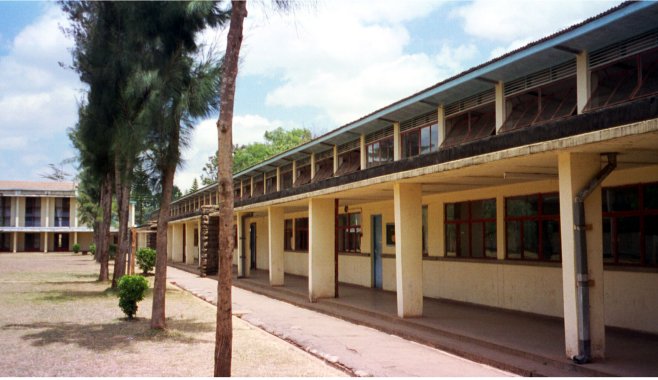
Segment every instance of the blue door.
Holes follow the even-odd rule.
[[[382,288],[382,215],[372,215],[372,230],[373,252],[373,277],[374,287],[380,289]]]

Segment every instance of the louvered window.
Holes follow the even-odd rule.
[[[654,49],[658,47],[658,29],[653,30],[620,42],[615,43],[593,52],[589,56],[589,65],[590,69],[597,68],[622,59],[645,51]]]
[[[356,149],[347,151],[339,155],[338,160],[338,171],[336,172],[336,176],[351,173],[360,170],[360,149]]]
[[[347,152],[351,150],[358,149],[360,146],[360,139],[356,139],[352,141],[338,146],[338,153],[339,155],[343,153]]]
[[[528,90],[569,77],[575,77],[576,71],[576,64],[574,59],[566,62],[537,72],[505,83],[505,96],[508,97],[515,94],[527,92]]]
[[[592,90],[587,106],[588,111],[609,106],[633,99],[658,93],[658,49],[654,49],[624,58],[604,66],[600,66],[592,70],[590,79]]]
[[[506,108],[507,112],[506,119],[503,126],[502,131],[509,131],[573,115],[576,113],[577,100],[576,95],[576,78],[573,76],[561,80],[527,90],[508,97],[506,100]]]
[[[440,147],[449,147],[480,139],[492,135],[495,130],[495,107],[493,101],[487,104],[476,108],[472,108],[464,112],[446,118],[446,138]]]
[[[332,154],[325,158],[321,158],[315,162],[315,175],[312,181],[314,182],[322,180],[333,176],[333,150],[330,151]],[[317,155],[321,157],[321,155]]]
[[[437,125],[438,113],[434,111],[402,123],[400,128],[401,132],[401,154],[402,158],[412,157],[435,151],[438,147],[438,123]]]
[[[292,164],[284,165],[281,169],[281,180],[280,187],[281,185],[281,190],[284,190],[292,187],[293,183],[292,178]]]
[[[309,163],[308,162],[303,166],[299,166],[299,162],[298,160],[296,171],[296,179],[294,183],[295,187],[303,185],[309,183],[311,180],[311,167]]]
[[[375,132],[371,133],[366,136],[365,143],[368,144],[373,143],[373,142],[393,136],[393,126],[391,125],[391,126],[387,127]]]
[[[265,186],[265,190],[266,194],[272,193],[277,191],[276,186],[277,183],[276,170],[273,170],[266,174]]]
[[[493,88],[452,103],[445,107],[445,113],[446,117],[452,116],[462,112],[477,108],[482,105],[494,102],[495,98],[495,92]]]

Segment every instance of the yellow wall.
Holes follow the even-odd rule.
[[[339,282],[348,283],[368,287],[372,287],[372,264],[371,257],[368,255],[361,256],[343,255],[339,255]]]
[[[249,262],[251,253],[250,232],[250,227],[252,223],[256,223],[256,268],[265,270],[269,269],[269,257],[268,234],[268,230],[267,217],[245,218],[245,253],[247,256],[247,262]]]
[[[80,249],[88,251],[89,249],[89,245],[93,243],[93,233],[91,232],[78,232],[78,244],[80,245]],[[73,232],[70,239],[71,243],[72,245],[73,243]]]
[[[614,271],[605,271],[604,275],[605,313],[606,324],[636,330],[658,333],[658,273],[650,273]]]
[[[284,259],[285,273],[304,276],[308,276],[308,253],[304,252],[300,252],[284,251]]]

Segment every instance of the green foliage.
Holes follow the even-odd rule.
[[[81,247],[80,246],[78,243],[74,243],[76,244],[73,244],[72,249],[74,253],[76,253],[80,252]]]
[[[138,309],[137,302],[141,301],[145,296],[146,291],[149,287],[148,281],[144,277],[137,275],[126,275],[121,277],[118,286],[119,291],[118,295],[119,299],[119,306],[129,319],[133,319]]]
[[[289,130],[279,127],[271,131],[266,131],[264,135],[265,143],[258,142],[240,146],[235,146],[233,152],[233,173],[237,173],[262,161],[270,157],[288,150],[311,140],[312,136],[310,130],[303,128],[297,128]],[[208,185],[217,182],[218,167],[217,156],[217,152],[215,155],[210,157],[202,170],[201,180],[203,185]]]
[[[146,247],[147,248],[140,248],[136,253],[136,261],[137,265],[141,268],[144,274],[146,274],[154,268],[156,259],[156,252],[154,249]]]
[[[92,242],[89,246],[89,252],[93,255],[95,255],[96,251],[96,245],[93,243]]]
[[[114,244],[110,244],[109,247],[109,259],[112,260],[116,257],[117,247],[118,246]]]

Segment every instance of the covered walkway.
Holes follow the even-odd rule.
[[[249,278],[241,278],[234,281],[235,286],[303,307],[329,314],[356,323],[366,325],[478,361],[524,375],[567,376],[656,376],[658,372],[658,336],[606,328],[606,359],[581,366],[572,363],[564,357],[564,325],[561,319],[448,301],[424,298],[423,318],[397,318],[396,293],[345,284],[339,285],[339,298],[323,299],[311,304],[308,299],[308,281],[306,277],[285,274],[285,286],[272,288],[269,284],[269,272],[260,270],[252,270]]]

